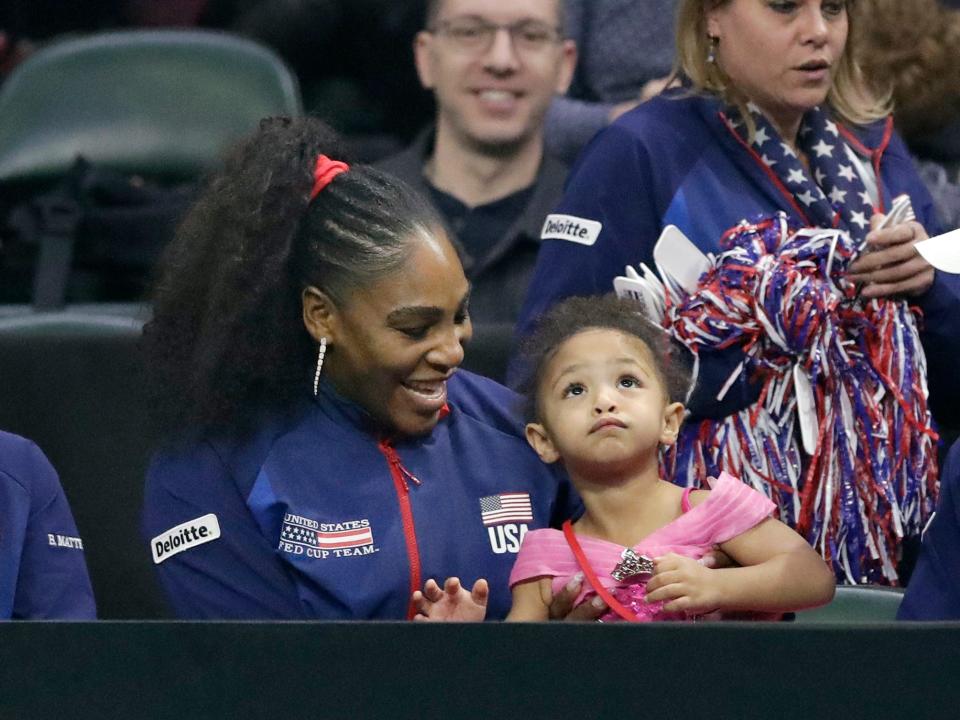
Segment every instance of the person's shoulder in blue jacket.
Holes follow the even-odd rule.
[[[922,550],[898,613],[898,620],[960,620],[960,440],[952,446],[943,468],[941,479],[941,492],[936,513],[923,535]]]
[[[522,399],[515,392],[492,379],[460,369],[449,381],[449,400],[458,410],[480,422],[500,430],[505,433],[524,438],[524,424],[521,417]]]
[[[83,545],[55,471],[40,449],[31,441],[0,430],[0,619],[94,619],[96,615],[95,603],[83,553]]]

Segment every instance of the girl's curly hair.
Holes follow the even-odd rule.
[[[146,325],[143,341],[158,418],[167,430],[190,430],[201,434],[219,429],[248,430],[258,413],[288,409],[307,390],[317,350],[302,321],[301,294],[305,286],[316,286],[338,302],[345,302],[351,293],[401,266],[408,258],[411,238],[442,226],[434,210],[403,182],[368,166],[355,166],[337,177],[311,201],[315,160],[320,153],[343,160],[342,144],[330,128],[314,118],[277,118],[264,119],[258,131],[229,152],[221,169],[212,174],[159,263],[153,296],[153,320]]]
[[[566,340],[584,331],[595,329],[612,329],[640,339],[649,348],[657,372],[671,402],[676,401],[685,402],[692,382],[692,363],[689,351],[669,336],[663,329],[646,319],[638,302],[627,298],[619,298],[613,293],[601,296],[567,298],[554,306],[540,318],[534,331],[523,343],[520,349],[527,375],[518,388],[524,399],[524,415],[529,422],[539,420],[539,387],[548,363]]]

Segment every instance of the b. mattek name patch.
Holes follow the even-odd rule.
[[[178,525],[150,540],[154,564],[158,564],[181,552],[216,539],[220,537],[220,527],[216,515],[211,513]]]
[[[563,214],[552,214],[547,216],[541,232],[541,239],[560,239],[590,246],[595,243],[602,228],[602,223],[596,221]]]

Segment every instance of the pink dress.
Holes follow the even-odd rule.
[[[650,534],[632,548],[637,554],[655,558],[671,552],[698,559],[716,546],[754,527],[772,514],[775,506],[768,498],[725,472],[714,482],[709,497],[694,508],[689,506],[688,492],[684,493],[682,506],[683,514]],[[562,532],[554,529],[541,529],[528,532],[525,536],[509,579],[511,588],[519,582],[540,577],[553,577],[552,590],[556,595],[580,568]],[[687,619],[683,613],[662,612],[662,603],[644,604],[645,582],[618,582],[610,574],[621,561],[624,547],[615,543],[585,536],[576,536],[598,579],[608,591],[642,621]],[[590,599],[596,594],[585,579],[581,592],[575,600],[576,605]],[[620,620],[619,616],[610,611],[602,620]]]

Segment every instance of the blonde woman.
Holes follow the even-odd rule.
[[[857,65],[857,3],[853,0],[683,0],[678,6],[676,71],[681,84],[626,114],[595,138],[574,168],[561,204],[545,223],[538,262],[518,328],[525,336],[542,313],[564,297],[606,293],[627,265],[653,264],[652,249],[664,226],[675,225],[703,252],[719,252],[722,235],[736,224],[783,212],[793,226],[839,228],[868,250],[848,266],[848,278],[862,287],[862,299],[906,298],[923,311],[922,341],[926,355],[933,409],[954,412],[952,400],[960,396],[953,364],[960,335],[960,282],[936,272],[911,246],[939,230],[931,198],[916,174],[905,146],[893,129],[887,101],[869,92]],[[699,390],[688,404],[694,417],[685,427],[694,429],[698,418],[727,418],[756,403],[761,388],[752,372],[741,372],[720,401],[717,395],[743,357],[740,345],[721,350],[705,349],[700,352]],[[893,198],[903,193],[909,196],[917,219],[890,227],[878,227]]]

